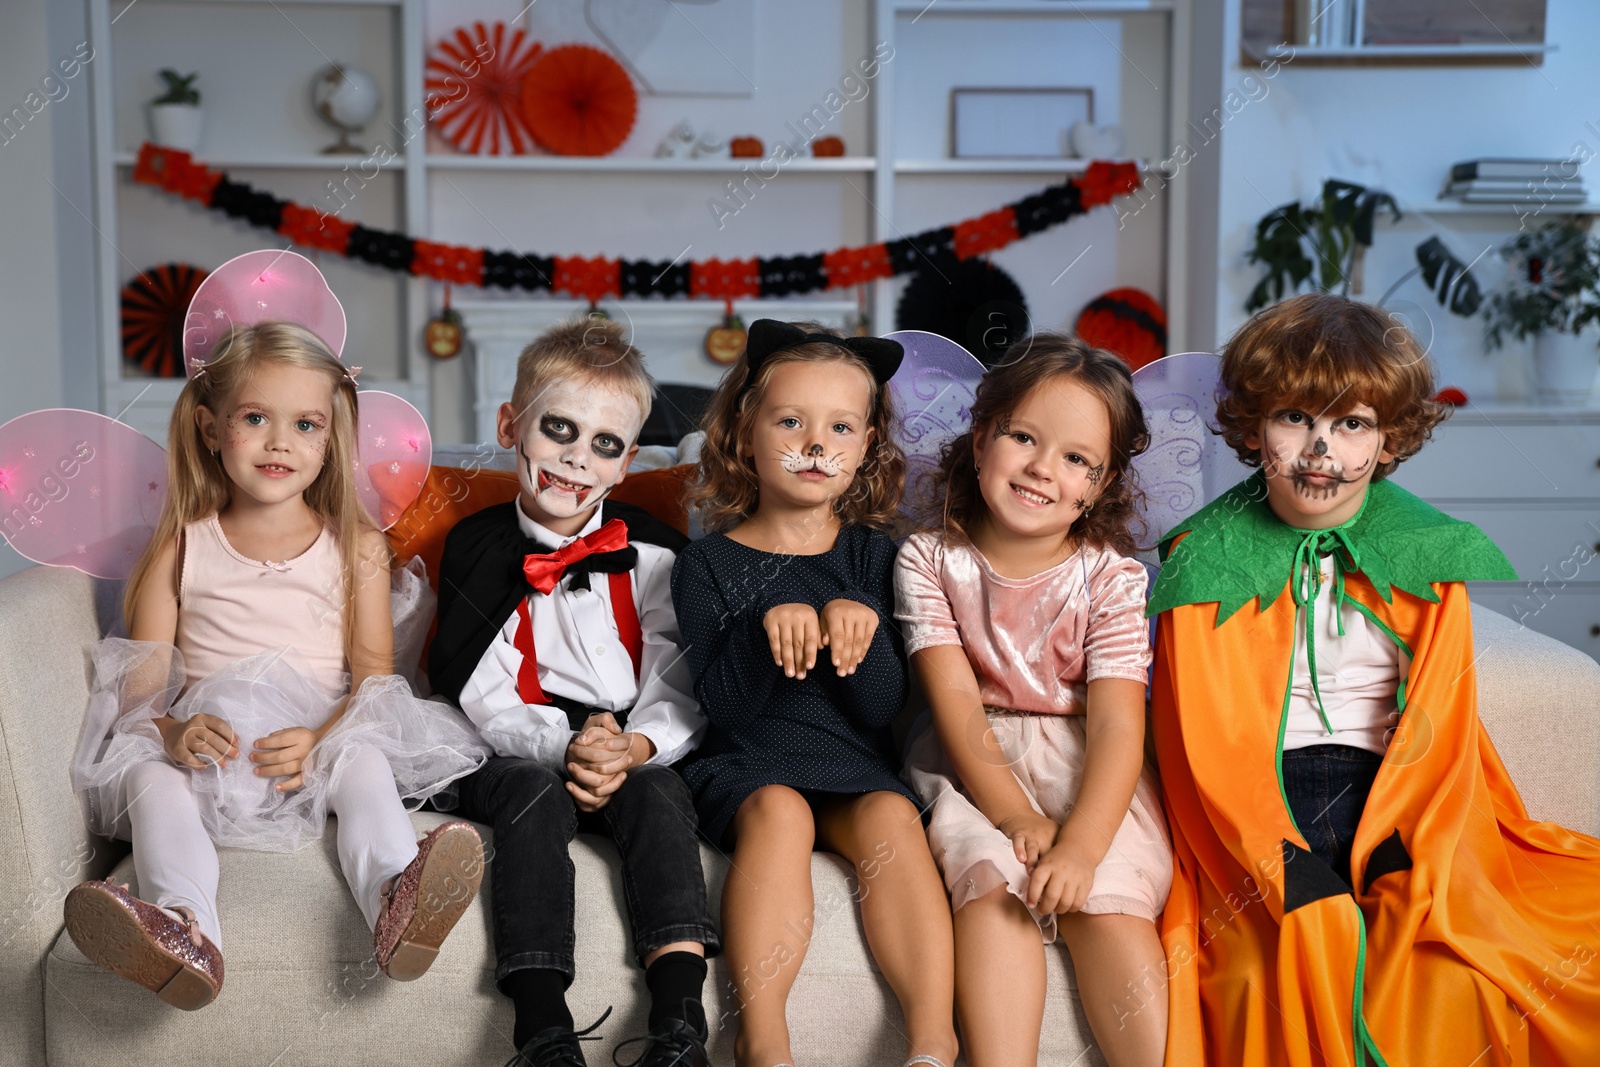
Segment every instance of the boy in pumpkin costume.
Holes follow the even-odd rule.
[[[1278,304],[1244,325],[1224,351],[1217,414],[1224,440],[1259,471],[1167,534],[1149,611],[1159,615],[1152,692],[1153,732],[1176,853],[1175,883],[1161,923],[1170,983],[1168,1065],[1235,1067],[1338,1065],[1550,1065],[1600,1063],[1600,841],[1529,817],[1478,716],[1467,581],[1515,578],[1503,554],[1475,527],[1442,514],[1384,478],[1421,446],[1442,416],[1424,351],[1407,331],[1379,309],[1334,296],[1307,295]]]

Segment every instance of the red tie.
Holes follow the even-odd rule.
[[[529,584],[541,594],[548,595],[553,591],[570,565],[593,554],[617,551],[628,546],[626,523],[619,519],[612,519],[597,530],[564,546],[553,553],[528,555],[524,557],[523,570]]]

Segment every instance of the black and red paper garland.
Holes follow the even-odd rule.
[[[283,236],[302,247],[326,251],[396,271],[461,285],[555,291],[597,302],[604,297],[683,297],[726,300],[751,297],[778,297],[846,287],[989,253],[1085,213],[1139,187],[1141,180],[1136,163],[1095,161],[1080,175],[986,214],[895,241],[808,255],[674,262],[591,257],[554,257],[443,244],[354,224],[314,208],[279,199],[198,163],[188,153],[147,143],[141,147],[133,177],[136,182],[152,185]]]

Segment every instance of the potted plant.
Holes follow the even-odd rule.
[[[1492,294],[1485,310],[1487,343],[1490,350],[1501,348],[1508,335],[1522,340],[1533,339],[1535,379],[1541,401],[1558,404],[1582,404],[1590,396],[1598,369],[1597,346],[1600,342],[1600,242],[1569,217],[1523,233],[1501,247],[1500,254],[1511,266],[1514,281],[1507,288]]]
[[[1387,207],[1396,221],[1402,216],[1391,194],[1337,179],[1328,179],[1323,185],[1320,202],[1307,207],[1295,202],[1280,206],[1257,221],[1255,242],[1246,259],[1264,266],[1268,272],[1252,290],[1245,309],[1252,313],[1280,300],[1308,283],[1319,292],[1360,293],[1362,260],[1365,249],[1372,245],[1376,212]]]
[[[194,83],[199,74],[180,75],[172,69],[162,69],[159,74],[166,84],[166,92],[151,101],[150,110],[152,137],[157,144],[190,152],[198,147],[202,126],[201,96]]]

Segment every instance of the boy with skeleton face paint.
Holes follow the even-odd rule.
[[[1162,925],[1169,983],[1168,1064],[1268,1064],[1575,1063],[1592,1059],[1593,1020],[1600,1012],[1600,969],[1579,969],[1552,1002],[1536,986],[1600,925],[1600,841],[1530,819],[1478,718],[1467,581],[1516,578],[1504,555],[1473,525],[1452,519],[1384,479],[1418,450],[1442,417],[1426,354],[1407,330],[1380,309],[1341,297],[1312,294],[1287,300],[1246,323],[1224,349],[1216,415],[1224,441],[1258,472],[1166,534],[1149,612],[1159,616],[1151,694],[1153,732],[1177,861]]]
[[[708,955],[720,947],[707,907],[692,798],[672,764],[696,747],[705,729],[682,650],[669,584],[673,563],[686,538],[639,509],[608,500],[633,458],[654,390],[641,356],[610,321],[583,319],[551,328],[520,356],[513,398],[498,411],[498,443],[515,451],[520,490],[517,500],[483,510],[456,525],[447,540],[441,567],[439,622],[428,665],[434,689],[458,703],[497,755],[460,783],[461,815],[494,826],[493,899],[498,985],[515,1002],[517,1067],[570,1067],[585,1062],[564,994],[574,975],[574,874],[567,846],[576,830],[609,834],[622,854],[635,951],[653,1000],[641,1067],[704,1067],[707,1032],[701,997]]]

